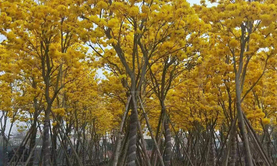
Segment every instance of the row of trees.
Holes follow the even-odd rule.
[[[25,130],[27,134],[21,145],[28,148],[29,156],[26,163],[31,166],[35,163],[35,152],[37,148],[37,134],[42,132],[42,146],[38,163],[45,165],[58,165],[65,160],[67,165],[86,165],[99,164],[108,154],[108,145],[112,143],[112,156],[108,163],[113,166],[122,165],[160,165],[164,166],[175,165],[245,165],[250,166],[259,164],[276,165],[276,131],[276,76],[277,10],[277,1],[238,1],[220,0],[212,7],[207,7],[204,1],[192,7],[184,0],[137,0],[127,1],[97,0],[93,1],[87,0],[35,0],[5,0],[0,2],[0,34],[6,37],[0,46],[0,86],[1,134],[5,141],[3,150],[7,151],[11,130],[7,125],[9,120],[11,125],[26,122],[26,126],[21,126],[20,130]],[[144,134],[150,135],[154,147],[149,153]],[[16,152],[17,157],[13,157],[9,163],[19,162],[20,154]],[[4,165],[9,164],[7,155],[4,160]],[[104,71],[99,76],[99,70]]]

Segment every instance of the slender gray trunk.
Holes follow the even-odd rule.
[[[164,121],[165,137],[165,146],[166,144],[165,148],[164,161],[165,166],[170,166],[171,164],[170,165],[171,155],[171,135],[169,125],[167,118],[167,116]]]
[[[136,114],[137,108],[136,101],[135,102],[131,102],[131,107],[132,111],[131,112],[129,124],[129,142],[127,156],[127,166],[136,166],[136,160],[137,154],[136,156],[137,144],[136,146],[137,140],[137,124],[138,118]],[[134,95],[132,95],[132,100],[135,100],[134,97]]]
[[[230,156],[229,166],[236,166],[237,152],[237,147],[236,136],[237,138],[236,128],[235,128],[231,130],[233,130],[233,131],[230,136],[231,138],[230,137],[231,144],[231,146],[230,149],[231,147]]]
[[[34,153],[30,153],[35,150],[34,147],[35,149],[36,142],[36,138],[37,130],[36,126],[37,122],[37,118],[35,118],[31,128],[32,132],[31,134],[30,141],[29,153],[31,156],[29,161],[28,166],[33,166],[34,158]]]
[[[246,128],[245,123],[241,106],[241,89],[239,76],[241,75],[237,73],[236,76],[235,85],[236,83],[236,101],[237,111],[239,127],[240,129],[243,141],[245,156],[245,162],[247,166],[253,166],[252,157],[250,148],[249,141]]]
[[[50,124],[50,111],[51,111],[49,106],[48,106],[45,112],[44,128],[43,137],[43,143],[42,152],[43,162],[43,166],[50,166],[51,161],[50,160],[50,142],[49,138]]]

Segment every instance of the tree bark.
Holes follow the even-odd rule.
[[[132,109],[130,117],[129,126],[129,142],[127,155],[127,166],[136,166],[136,154],[137,144],[136,146],[137,140],[137,125],[138,117],[136,116],[137,108],[136,101],[135,102],[131,102],[131,107]],[[135,100],[134,97],[134,95],[132,95],[132,100]]]
[[[42,152],[43,162],[43,166],[50,166],[51,161],[50,160],[50,142],[49,138],[50,124],[50,115],[51,107],[50,109],[49,105],[45,111],[44,129],[43,136],[43,141]]]
[[[245,162],[247,166],[253,166],[252,157],[250,148],[249,141],[246,129],[245,123],[241,106],[241,89],[240,80],[239,78],[240,74],[236,73],[236,77],[235,81],[236,87],[236,102],[237,110],[238,120],[239,126],[243,141],[245,156]]]
[[[53,128],[52,143],[52,150],[51,155],[53,166],[57,166],[56,152],[57,148],[57,127],[59,126],[54,126]]]
[[[237,152],[237,148],[236,144],[237,145],[236,139],[237,135],[235,126],[233,130],[232,128],[233,131],[230,136],[231,137],[230,140],[231,142],[230,147],[231,145],[230,157],[229,166],[236,166]]]
[[[170,166],[171,164],[170,165],[171,155],[171,135],[169,125],[167,118],[166,116],[164,121],[165,137],[165,149],[164,162],[165,166]]]
[[[28,166],[33,166],[34,158],[34,153],[31,153],[31,152],[36,150],[34,149],[36,144],[36,142],[37,127],[36,126],[37,122],[37,118],[34,118],[34,121],[31,128],[32,128],[32,131],[30,139],[30,144],[29,153],[31,156],[30,160],[29,161]]]

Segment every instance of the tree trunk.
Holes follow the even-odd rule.
[[[31,154],[31,152],[33,149],[34,147],[35,149],[36,142],[36,138],[37,130],[36,126],[37,122],[37,118],[35,116],[34,121],[31,128],[32,132],[31,134],[30,141],[29,154],[30,154],[32,155],[29,161],[28,166],[33,166],[34,158],[34,153]]]
[[[4,117],[4,122],[3,126],[1,123],[2,130],[1,128],[1,134],[3,141],[3,148],[2,146],[3,150],[3,165],[5,165],[3,166],[8,165],[8,153],[7,148],[9,140],[8,139],[5,134],[6,127],[7,121],[7,112],[2,111],[4,112],[1,113],[5,115],[3,115]]]
[[[215,151],[214,138],[214,134],[213,129],[210,129],[210,133],[208,134],[210,134],[209,147],[209,160],[208,158],[209,162],[209,166],[214,166],[215,164]]]
[[[245,156],[245,162],[247,166],[253,166],[252,157],[250,149],[249,141],[246,129],[245,123],[241,106],[241,92],[239,74],[236,74],[236,78],[235,82],[236,86],[236,102],[237,110],[238,120],[239,126],[243,141]]]
[[[237,147],[236,136],[237,138],[236,128],[232,129],[233,131],[230,139],[231,143],[231,147],[230,156],[229,166],[236,166],[237,152]]]
[[[49,105],[45,111],[44,129],[43,136],[43,141],[42,152],[43,162],[43,166],[50,166],[51,161],[50,160],[50,142],[49,138],[50,124],[50,114],[51,108]]]
[[[167,116],[164,121],[165,137],[165,147],[164,162],[165,166],[170,166],[171,154],[171,135],[168,121]]]
[[[51,154],[52,158],[51,156],[52,160],[53,166],[57,166],[56,152],[57,146],[57,133],[58,135],[57,127],[59,126],[54,126],[53,128],[52,143],[52,150]]]
[[[8,140],[6,139],[5,135],[1,136],[3,137],[3,166],[9,165],[8,164],[8,152],[7,148],[8,144]]]
[[[136,166],[136,154],[137,144],[136,146],[137,138],[137,125],[138,117],[136,116],[137,108],[136,101],[134,97],[136,96],[134,95],[132,95],[132,100],[135,100],[135,102],[131,102],[131,107],[132,109],[130,117],[129,128],[129,142],[127,155],[127,166]]]

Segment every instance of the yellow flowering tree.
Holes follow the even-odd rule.
[[[217,6],[211,7],[200,6],[196,7],[202,20],[213,25],[212,33],[215,46],[222,50],[215,56],[228,56],[233,66],[232,71],[235,75],[236,105],[239,127],[241,132],[244,145],[245,159],[247,165],[253,165],[251,150],[250,148],[245,121],[245,117],[242,106],[243,101],[260,80],[266,71],[269,59],[274,57],[276,51],[274,48],[275,43],[274,34],[276,33],[275,24],[276,20],[275,13],[275,5],[274,5],[267,1],[263,2],[251,1],[237,1],[233,2],[229,1],[219,1]],[[256,77],[251,81],[247,81],[252,78],[248,74],[252,63],[255,59],[260,61],[260,65],[252,69],[256,71]]]

